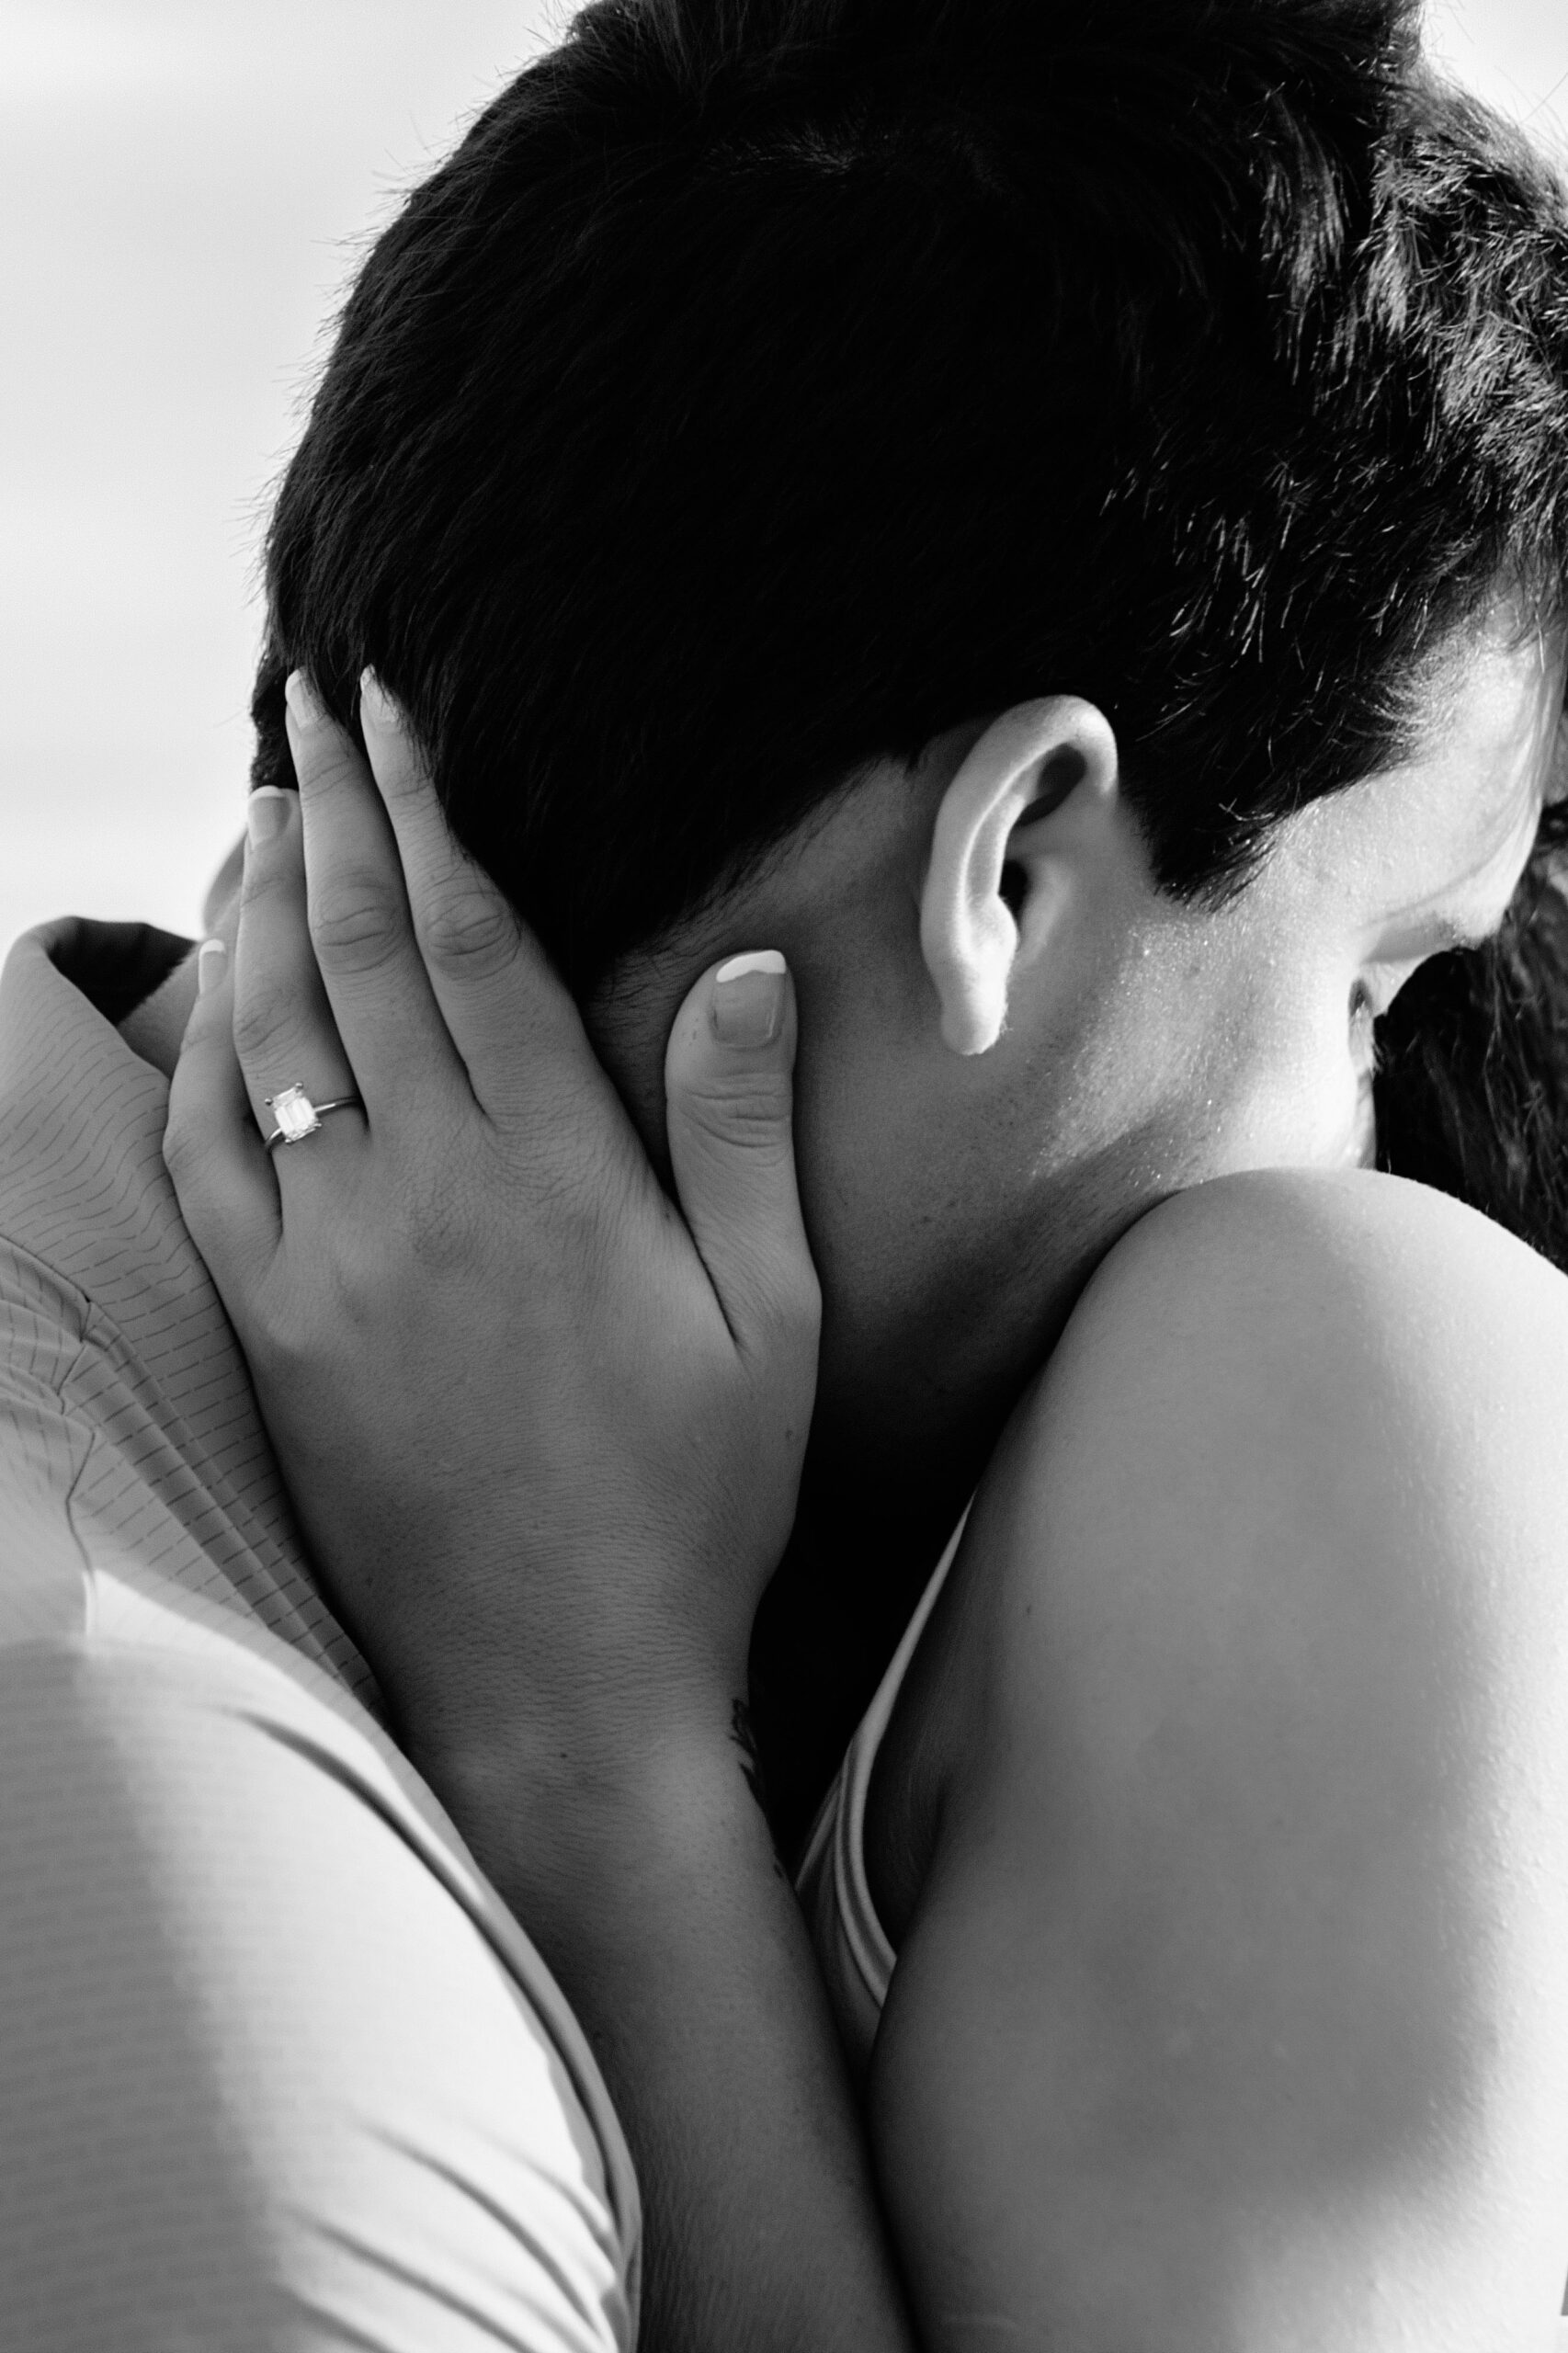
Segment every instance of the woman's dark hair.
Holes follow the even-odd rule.
[[[1568,903],[1551,835],[1559,829],[1554,820],[1526,873],[1499,938],[1480,949],[1443,955],[1419,969],[1379,1027],[1379,1069],[1375,1082],[1380,1166],[1467,1199],[1568,1271]]]
[[[379,240],[353,289],[268,540],[269,641],[256,696],[258,781],[287,774],[281,680],[300,665],[346,720],[369,662],[407,706],[458,835],[503,883],[579,992],[778,844],[819,801],[879,757],[911,759],[939,732],[1050,690],[1084,694],[1110,716],[1160,882],[1189,897],[1235,889],[1281,816],[1409,753],[1434,661],[1506,588],[1554,619],[1568,570],[1568,222],[1559,190],[1518,139],[1419,65],[1410,0],[597,0],[505,91]],[[1568,1251],[1540,1141],[1568,1110],[1553,1042],[1564,972],[1556,905],[1537,894],[1494,955],[1413,983],[1393,1017],[1381,1091],[1387,1155],[1509,1214],[1528,1193],[1531,1239]]]

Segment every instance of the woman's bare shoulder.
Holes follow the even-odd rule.
[[[1325,1441],[1360,1446],[1445,1428],[1489,1399],[1528,1400],[1530,1425],[1568,1411],[1568,1278],[1492,1221],[1431,1188],[1372,1172],[1278,1169],[1226,1176],[1170,1198],[1141,1220],[1109,1253],[1085,1290],[1053,1357],[1022,1406],[998,1467],[1047,1451],[1060,1469],[1068,1456],[1085,1473],[1131,1442],[1134,1425],[1176,1435],[1210,1423],[1273,1438],[1265,1470],[1285,1453],[1311,1455]]]
[[[1160,1627],[1176,1643],[1185,1626],[1212,1625],[1217,1596],[1282,1610],[1304,1589],[1324,1597],[1334,1580],[1448,1576],[1450,1597],[1504,1559],[1558,1582],[1568,1504],[1568,1279],[1493,1222],[1428,1188],[1368,1172],[1277,1171],[1225,1177],[1166,1200],[1130,1230],[1088,1284],[1051,1360],[1020,1404],[982,1483],[943,1620],[923,1665],[931,1706],[954,1723],[1028,1690],[1039,1632],[1072,1621]]]
[[[1136,1700],[1141,1665],[1156,1684],[1188,1645],[1207,1671],[1225,1645],[1290,1643],[1310,1608],[1350,1644],[1381,1585],[1398,1595],[1441,1587],[1445,1608],[1462,1613],[1469,1585],[1507,1560],[1523,1606],[1549,1606],[1568,1523],[1568,1279],[1495,1224],[1430,1189],[1366,1172],[1269,1171],[1225,1177],[1166,1200],[1129,1231],[1090,1281],[1049,1362],[1018,1405],[982,1481],[953,1574],[901,1692],[873,1789],[870,1863],[891,1921],[907,1918],[948,1794],[989,1752],[985,1725],[1027,1747],[1054,1735],[1048,1694],[1063,1655],[1116,1657],[1119,1697],[1098,1718],[1108,1731]]]
[[[1460,1305],[1519,1313],[1550,1326],[1568,1315],[1568,1280],[1539,1255],[1480,1213],[1424,1186],[1365,1170],[1319,1171],[1281,1168],[1225,1176],[1169,1198],[1140,1220],[1108,1255],[1083,1295],[1058,1355],[1064,1373],[1077,1369],[1082,1349],[1158,1344],[1181,1333],[1210,1335],[1230,1347],[1277,1344],[1282,1317],[1305,1347],[1382,1336],[1400,1343],[1417,1330],[1437,1338]]]
[[[1568,1779],[1568,1613],[1562,1569],[1568,1504],[1568,1282],[1517,1242],[1450,1201],[1390,1178],[1281,1174],[1224,1179],[1161,1206],[1127,1236],[1096,1277],[983,1483],[955,1570],[907,1689],[934,1759],[902,1883],[898,1962],[873,2062],[871,2105],[881,2177],[895,2211],[932,2217],[1017,2310],[1041,2309],[1068,2279],[1117,2302],[1203,2273],[1235,2312],[1288,2313],[1290,2340],[1328,2342],[1369,2279],[1424,2341],[1455,2342],[1527,2275],[1544,2298],[1562,2268],[1558,2203],[1538,2188],[1562,2162],[1562,2008],[1532,1957],[1562,1935],[1563,1881],[1544,1855]],[[1166,2331],[1168,2341],[1214,2342],[1209,2308]]]

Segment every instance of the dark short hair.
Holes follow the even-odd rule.
[[[286,774],[280,683],[299,665],[344,719],[369,663],[407,705],[457,833],[517,901],[578,992],[747,867],[875,758],[912,759],[941,731],[1049,690],[1085,694],[1111,717],[1159,882],[1181,895],[1234,888],[1282,815],[1407,753],[1436,653],[1507,585],[1554,614],[1568,569],[1568,222],[1560,191],[1521,141],[1419,64],[1409,0],[592,0],[559,45],[514,80],[378,241],[350,295],[268,538],[269,639],[256,697],[258,779]]]

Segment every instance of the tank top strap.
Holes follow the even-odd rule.
[[[808,1917],[842,2036],[858,2069],[866,2063],[897,1958],[871,1897],[865,1866],[864,1837],[866,1808],[875,1762],[911,1662],[954,1560],[969,1517],[967,1506],[907,1625],[892,1660],[846,1750],[843,1764],[817,1814],[795,1881]]]

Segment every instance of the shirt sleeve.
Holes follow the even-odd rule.
[[[53,1631],[0,1650],[0,2337],[32,2353],[627,2353],[635,2334],[635,2234],[563,2047],[479,1922],[453,1895],[334,1725],[318,1739],[306,1704],[264,1671]]]

